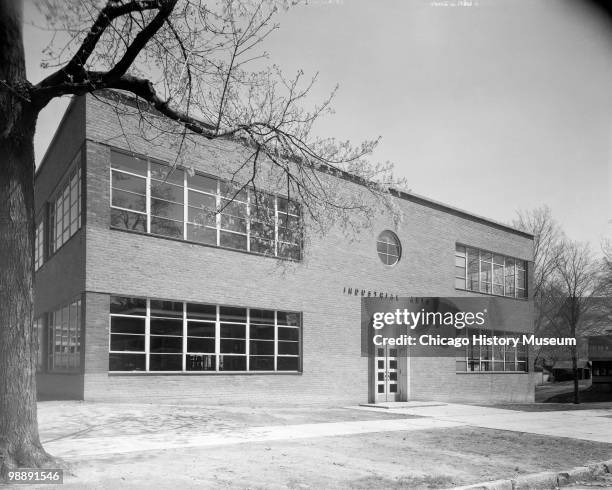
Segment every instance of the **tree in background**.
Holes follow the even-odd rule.
[[[535,320],[535,331],[538,336],[547,337],[575,337],[578,345],[567,347],[551,346],[543,347],[538,351],[536,360],[550,360],[554,362],[569,357],[572,363],[574,386],[574,403],[580,403],[579,384],[579,369],[578,364],[582,338],[584,333],[593,331],[597,324],[596,319],[601,313],[601,284],[602,262],[596,259],[587,244],[569,240],[553,217],[548,207],[544,206],[531,211],[520,212],[514,225],[534,235],[534,257],[533,290],[536,311]]]
[[[137,99],[143,125],[174,139],[178,164],[185,146],[204,140],[233,139],[246,150],[242,161],[232,171],[243,176],[236,180],[239,188],[255,183],[264,163],[275,170],[274,178],[285,186],[286,192],[303,204],[304,214],[323,230],[325,216],[350,226],[356,213],[371,218],[373,210],[390,201],[386,197],[390,185],[397,186],[390,174],[390,164],[372,165],[368,159],[378,142],[377,138],[357,145],[316,136],[312,129],[319,118],[330,113],[333,95],[308,109],[303,106],[317,77],[305,81],[302,71],[290,79],[268,63],[260,45],[277,27],[272,21],[277,11],[295,2],[279,0],[216,0],[94,0],[79,2],[40,0],[40,7],[48,27],[65,43],[48,47],[46,67],[56,70],[36,84],[26,78],[22,23],[22,1],[0,0],[0,153],[4,158],[0,170],[0,436],[0,473],[5,474],[11,467],[38,467],[53,462],[40,443],[37,426],[35,374],[36,347],[33,329],[34,161],[33,139],[38,114],[52,99],[67,95],[76,96],[103,90],[124,91]],[[362,185],[361,197],[336,192],[322,174],[343,175],[347,172]]]

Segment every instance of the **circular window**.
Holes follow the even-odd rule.
[[[396,234],[388,230],[384,230],[379,236],[377,240],[377,250],[380,260],[386,265],[394,265],[401,259],[401,244]]]

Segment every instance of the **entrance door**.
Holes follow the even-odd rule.
[[[398,349],[392,347],[387,346],[376,348],[375,366],[375,402],[390,402],[398,400],[400,393],[399,386]]]

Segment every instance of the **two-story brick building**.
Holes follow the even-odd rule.
[[[236,141],[203,142],[187,151],[180,166],[169,173],[177,149],[132,136],[133,118],[118,116],[104,96],[87,96],[73,99],[38,170],[35,183],[37,219],[35,315],[40,335],[38,386],[40,396],[98,400],[257,404],[314,404],[333,405],[381,400],[393,390],[393,399],[426,399],[468,401],[533,401],[531,365],[526,349],[468,352],[462,360],[448,357],[409,359],[410,377],[402,377],[404,385],[375,384],[379,373],[360,352],[360,291],[383,291],[404,297],[496,296],[514,311],[512,331],[533,332],[532,309],[528,286],[534,241],[530,235],[503,225],[412,194],[398,193],[395,198],[404,218],[399,228],[384,218],[349,242],[340,229],[302,239],[300,203],[279,194],[264,194],[258,206],[266,210],[268,221],[255,214],[254,193],[247,187],[225,206],[230,189],[219,169],[236,150]],[[359,183],[344,180],[348,190],[360,192]],[[388,368],[393,372],[394,352],[386,352]]]

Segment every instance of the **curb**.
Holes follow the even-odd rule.
[[[452,487],[456,490],[512,490],[535,489],[553,489],[576,482],[589,480],[597,476],[605,474],[612,474],[612,459],[604,462],[590,464],[585,466],[576,467],[566,471],[554,472],[551,471],[524,475],[511,479],[504,479],[479,483],[466,486],[456,487]]]

